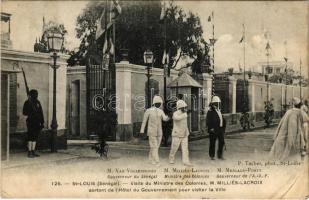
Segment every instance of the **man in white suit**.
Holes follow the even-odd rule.
[[[188,141],[189,132],[187,122],[187,116],[188,118],[187,111],[187,104],[182,100],[178,100],[176,104],[177,109],[178,110],[174,112],[173,117],[173,122],[172,139],[172,143],[170,152],[169,159],[170,164],[174,164],[175,160],[175,155],[180,145],[181,145],[182,153],[182,160],[184,165],[188,166],[192,166],[192,165],[189,160]]]
[[[151,163],[156,165],[159,166],[159,148],[161,143],[162,137],[162,120],[167,121],[169,120],[168,115],[167,117],[161,108],[160,110],[160,108],[163,103],[163,99],[159,96],[154,96],[153,101],[153,106],[145,111],[143,121],[141,127],[140,133],[143,134],[148,120],[148,123],[147,134],[149,138],[149,144],[150,148],[149,155],[149,159]]]

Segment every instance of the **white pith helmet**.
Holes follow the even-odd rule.
[[[293,105],[297,105],[301,103],[301,101],[298,97],[294,97],[292,100]]]
[[[163,101],[161,97],[159,96],[154,96],[153,100],[153,104],[159,103],[163,104]]]
[[[178,109],[182,108],[187,107],[187,103],[186,105],[185,101],[181,100],[178,100],[176,104],[177,108]]]
[[[219,97],[217,96],[213,96],[212,99],[211,103],[221,103],[221,101]]]

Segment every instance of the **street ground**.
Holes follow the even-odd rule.
[[[86,186],[73,186],[74,182],[87,182],[91,183],[100,180],[109,180],[108,176],[108,169],[114,169],[118,168],[120,172],[113,172],[117,174],[126,174],[120,170],[133,169],[152,169],[157,170],[155,174],[164,174],[164,169],[167,168],[187,169],[182,164],[180,150],[176,156],[176,163],[171,166],[168,162],[169,147],[161,147],[160,151],[161,167],[152,166],[148,161],[148,141],[142,140],[137,144],[130,142],[109,142],[109,153],[107,159],[99,157],[91,148],[90,141],[69,141],[69,145],[67,150],[61,150],[53,154],[46,151],[39,152],[41,157],[31,159],[26,157],[26,153],[17,153],[10,156],[10,161],[2,162],[2,196],[11,197],[96,197],[123,198],[138,197],[131,193],[120,192],[116,193],[89,193]],[[267,174],[267,180],[264,180],[265,184],[250,186],[244,188],[229,185],[225,186],[226,191],[214,193],[203,193],[203,197],[197,193],[188,196],[189,193],[181,192],[176,194],[142,193],[135,194],[139,197],[148,198],[160,198],[164,197],[173,198],[179,197],[186,198],[228,198],[226,197],[250,198],[257,197],[262,198],[293,197],[293,198],[306,195],[308,191],[308,176],[308,159],[293,158],[290,163],[282,165],[270,166],[264,166],[268,158],[268,153],[272,144],[272,138],[275,131],[276,127],[232,134],[226,136],[226,150],[224,153],[225,160],[210,160],[208,156],[208,151],[209,143],[208,138],[189,142],[190,158],[194,169],[206,169],[210,170],[211,177],[216,175],[217,168],[253,168],[257,167]],[[130,183],[118,177],[116,180],[129,187]],[[154,178],[150,176],[150,181]],[[61,186],[57,186],[58,181]],[[299,188],[299,181],[301,185]]]

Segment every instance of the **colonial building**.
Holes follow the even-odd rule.
[[[262,70],[262,74],[269,74],[271,76],[277,74],[284,73],[285,71],[286,66],[286,62],[284,61],[272,61],[268,62],[259,62],[258,65],[261,69]],[[293,63],[291,62],[287,62],[287,67],[288,69],[292,69],[293,67]]]
[[[53,77],[53,69],[51,68],[52,60],[51,55],[47,53],[25,52],[27,51],[14,50],[11,45],[3,45],[1,48],[1,121],[2,153],[3,159],[8,158],[9,152],[8,150],[19,149],[26,149],[26,118],[22,113],[23,105],[27,97],[24,77],[22,73],[23,68],[29,88],[38,90],[39,94],[39,99],[42,105],[45,122],[43,131],[44,133],[39,136],[38,148],[50,148],[50,126],[52,117]],[[66,148],[66,125],[65,123],[66,103],[66,74],[67,62],[68,56],[61,54],[57,61],[59,67],[57,70],[57,100],[58,138],[58,148]],[[10,14],[3,14],[1,18],[6,22],[10,22]],[[0,39],[10,39],[10,31],[8,31],[5,36]],[[12,44],[9,40],[6,44]]]

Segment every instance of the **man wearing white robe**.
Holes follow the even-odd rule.
[[[289,109],[282,118],[279,124],[276,132],[274,138],[274,142],[270,152],[270,158],[277,160],[285,160],[294,155],[300,155],[304,149],[305,145],[304,134],[304,124],[306,119],[304,119],[303,111],[300,109],[301,105],[300,99],[294,96],[293,101],[293,108]]]

